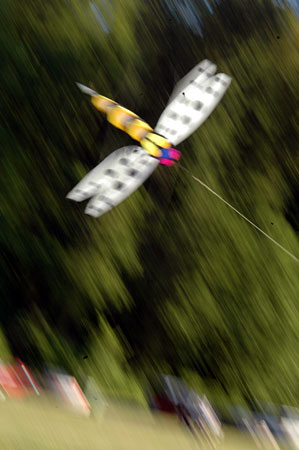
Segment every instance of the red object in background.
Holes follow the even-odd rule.
[[[0,363],[0,385],[7,396],[17,398],[22,398],[29,394],[35,393],[35,394],[39,395],[39,388],[36,382],[28,369],[20,359],[16,359],[16,364],[6,364]]]
[[[73,409],[86,415],[90,415],[91,407],[87,399],[81,389],[76,379],[70,375],[58,373],[52,373],[51,378],[52,388],[65,403],[73,408]]]
[[[159,411],[168,413],[173,414],[177,414],[176,408],[174,404],[166,397],[155,395],[154,398],[154,400]]]
[[[14,367],[15,370],[24,387],[27,391],[29,393],[33,393],[33,392],[38,395],[39,395],[40,391],[40,389],[29,369],[19,358],[14,358],[17,363]]]
[[[10,397],[23,398],[27,392],[14,369],[15,368],[11,365],[0,364],[0,384],[4,392]]]

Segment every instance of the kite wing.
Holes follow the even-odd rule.
[[[177,145],[191,135],[208,117],[220,101],[230,84],[232,79],[227,75],[222,73],[214,75],[217,67],[208,60],[204,60],[189,72],[175,87],[168,104],[161,116],[156,126],[154,131],[168,139],[173,145]]]
[[[138,146],[128,146],[116,150],[90,172],[68,193],[67,198],[75,201],[80,202],[92,197],[86,206],[85,213],[94,217],[99,217],[120,203],[136,190],[149,177],[159,164],[159,160],[152,157],[142,148]]]
[[[167,103],[170,104],[178,94],[182,93],[188,86],[192,82],[201,75],[201,81],[203,82],[215,74],[216,70],[216,65],[207,60],[204,60],[197,65],[187,74],[176,84],[172,93]]]

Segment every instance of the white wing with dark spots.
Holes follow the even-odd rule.
[[[145,180],[149,177],[159,164],[158,160],[152,157],[142,148],[138,146],[128,146],[117,150],[112,153],[82,179],[68,194],[67,198],[75,201],[80,202],[92,197],[86,206],[85,213],[94,217],[99,217],[123,201],[143,184]]]
[[[168,105],[181,93],[188,87],[190,83],[194,82],[196,78],[198,83],[203,83],[209,78],[215,74],[217,66],[206,59],[202,61],[197,65],[189,72],[176,84],[168,102]]]
[[[207,60],[204,60],[187,74],[176,86],[168,104],[161,116],[155,128],[155,132],[162,135],[170,141],[173,145],[177,145],[191,135],[208,117],[219,103],[231,82],[231,78],[228,75],[221,73],[214,75],[216,71],[216,66]]]

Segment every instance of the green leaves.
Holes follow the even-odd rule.
[[[70,204],[64,196],[82,176],[112,151],[130,142],[126,136],[106,123],[77,89],[75,82],[79,81],[133,109],[153,126],[165,104],[175,82],[204,57],[214,60],[219,70],[232,75],[233,81],[223,100],[204,125],[180,148],[185,166],[293,253],[299,254],[298,236],[288,221],[290,216],[294,225],[297,215],[295,196],[298,177],[296,86],[298,77],[298,26],[291,15],[283,14],[284,28],[279,13],[269,3],[256,1],[249,14],[246,2],[225,0],[213,4],[214,14],[193,4],[201,14],[204,37],[192,32],[184,21],[173,22],[161,3],[113,2],[114,11],[109,19],[109,33],[104,32],[87,2],[41,2],[33,0],[24,8],[20,2],[8,2],[1,7],[9,25],[1,29],[2,95],[1,161],[3,166],[1,197],[1,242],[3,257],[1,292],[3,300],[0,312],[1,326],[14,353],[34,364],[45,361],[63,365],[78,374],[83,351],[89,355],[84,368],[94,374],[110,394],[113,389],[123,393],[129,385],[132,395],[142,397],[135,376],[163,371],[181,374],[221,398],[223,393],[237,399],[261,398],[287,402],[299,398],[296,374],[298,341],[298,265],[180,169],[160,167],[144,186],[122,204],[96,222],[83,214],[83,205]]]

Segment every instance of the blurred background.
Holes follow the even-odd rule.
[[[177,167],[160,167],[142,187],[123,203],[96,221],[84,214],[84,205],[70,202],[64,197],[84,175],[115,149],[134,143],[127,135],[111,126],[78,89],[75,82],[81,82],[132,110],[154,127],[176,83],[201,60],[207,58],[234,79],[221,103],[199,130],[180,146],[182,164],[298,257],[299,253],[299,190],[298,111],[299,45],[298,2],[282,0],[58,0],[3,0],[0,5],[1,115],[1,262],[0,357],[3,365],[13,365],[15,357],[34,374],[34,382],[26,379],[34,395],[49,387],[46,381],[51,367],[74,378],[83,391],[91,380],[106,398],[146,405],[160,373],[179,377],[199,392],[205,393],[224,419],[230,404],[252,409],[263,403],[299,405],[299,289],[298,264]]]

